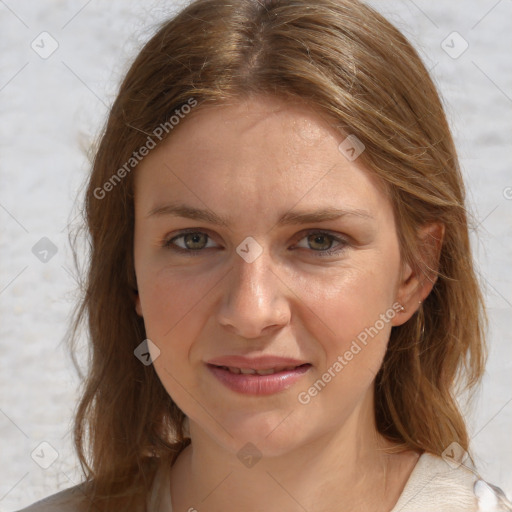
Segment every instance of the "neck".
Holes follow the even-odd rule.
[[[234,510],[260,510],[281,512],[302,510],[324,512],[335,510],[340,512],[384,510],[392,510],[418,458],[417,453],[403,451],[392,453],[395,446],[377,433],[372,414],[368,414],[368,408],[360,407],[340,429],[324,433],[307,444],[296,447],[278,456],[263,457],[253,465],[245,466],[234,452],[217,443],[194,422],[190,421],[190,434],[192,441],[179,456],[171,470],[171,493],[174,510],[207,510],[211,512],[224,512]]]

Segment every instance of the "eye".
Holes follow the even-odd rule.
[[[207,233],[196,231],[190,231],[188,232],[183,232],[175,236],[168,240],[164,240],[163,246],[180,252],[180,251],[192,253],[195,251],[200,251],[206,248],[212,247],[212,245],[208,245],[208,242],[213,242]],[[180,239],[180,243],[176,242]]]
[[[298,241],[300,242],[293,247],[308,249],[320,256],[336,254],[345,249],[349,241],[324,231],[311,231]],[[205,249],[215,247],[216,245],[208,234],[204,232],[191,230],[182,232],[171,238],[162,242],[163,247],[179,252],[186,253],[191,255],[198,254]]]
[[[338,237],[327,232],[319,231],[314,231],[306,234],[306,236],[301,239],[300,242],[305,241],[305,244],[297,244],[295,247],[310,249],[315,252],[320,256],[325,256],[326,253],[335,254],[343,250],[348,244],[348,242],[342,238]],[[336,245],[332,246],[334,242]]]

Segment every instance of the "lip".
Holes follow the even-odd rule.
[[[231,356],[224,356],[212,359],[206,362],[207,364],[219,366],[229,366],[244,369],[264,370],[265,369],[294,366],[299,366],[308,363],[307,361],[302,361],[295,359],[268,355],[251,358],[233,355]]]
[[[274,394],[289,389],[309,371],[312,365],[308,363],[305,363],[292,370],[285,370],[268,375],[246,374],[236,374],[213,364],[206,365],[209,370],[220,382],[233,391],[243,394],[264,396]],[[222,365],[225,366],[236,366],[234,365]]]

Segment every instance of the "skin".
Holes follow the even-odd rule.
[[[144,319],[147,335],[161,350],[153,365],[167,392],[189,418],[191,443],[172,466],[170,488],[174,510],[245,511],[314,511],[390,510],[396,502],[420,454],[412,452],[385,453],[394,446],[377,432],[373,414],[373,382],[383,360],[392,326],[401,325],[412,316],[435,282],[413,272],[409,266],[401,263],[393,210],[381,184],[357,160],[350,162],[337,148],[345,138],[308,106],[267,97],[254,97],[245,100],[201,109],[190,114],[159,147],[152,151],[138,166],[135,178],[135,267],[139,292],[135,309]],[[244,396],[225,387],[206,369],[205,360],[231,354],[253,356],[268,354],[293,357],[314,365],[292,388],[269,396]],[[359,333],[377,321],[397,301],[404,306],[306,406],[298,401],[298,394],[307,390],[347,350]],[[336,220],[277,226],[277,219],[285,212],[316,211],[327,207],[365,210],[371,218],[346,215]],[[151,215],[152,211],[172,201],[212,212],[226,220],[227,226],[163,213]],[[250,235],[264,251],[249,264],[235,250]],[[254,444],[263,456],[253,467],[245,467],[236,455],[247,442]],[[435,224],[425,227],[420,236],[434,235],[442,241],[443,227]],[[163,246],[187,227],[209,236],[179,238]],[[196,255],[174,252],[172,246],[196,248]],[[318,238],[318,231],[328,231],[328,235]]]

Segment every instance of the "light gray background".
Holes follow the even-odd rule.
[[[78,381],[62,341],[76,294],[73,267],[67,242],[68,226],[76,214],[73,203],[89,169],[85,151],[101,127],[120,81],[137,49],[152,35],[155,25],[177,9],[176,2],[121,0],[72,1],[68,0],[0,0],[0,315],[0,511],[11,511],[79,482],[80,477],[69,434],[73,409],[77,399]],[[370,2],[401,28],[421,52],[442,93],[460,154],[476,229],[472,234],[473,250],[486,295],[490,320],[490,359],[481,392],[468,419],[472,447],[481,475],[512,495],[512,403],[512,285],[512,62],[512,0],[393,0]],[[48,31],[60,46],[45,60],[30,47],[33,40],[42,47],[40,32]],[[36,258],[31,249],[43,237],[48,237],[57,248],[57,253],[45,263]],[[453,53],[462,48],[452,34],[456,30],[470,46],[455,60],[442,49],[444,39]],[[30,456],[41,462],[51,462],[52,448],[39,443],[49,443],[59,456],[47,470],[40,467]]]

